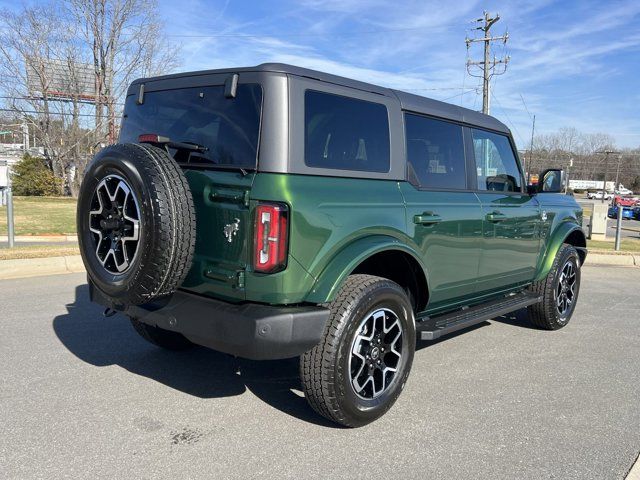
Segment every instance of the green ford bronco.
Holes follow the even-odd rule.
[[[362,426],[385,414],[401,393],[410,371],[417,340],[431,340],[525,307],[537,327],[553,330],[565,327],[575,309],[586,252],[581,209],[572,197],[561,194],[565,175],[559,170],[545,171],[538,186],[527,186],[510,130],[495,118],[428,98],[280,63],[252,67],[179,74],[136,80],[128,89],[119,142],[100,151],[86,170],[78,205],[78,233],[92,300],[106,307],[105,313],[124,312],[143,339],[166,349],[183,349],[196,344],[248,359],[300,358],[300,375],[305,396],[317,413],[346,426]]]

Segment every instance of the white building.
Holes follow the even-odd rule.
[[[0,188],[5,188],[8,184],[8,172],[10,167],[21,159],[24,153],[24,147],[22,143],[18,144],[8,144],[0,144]]]
[[[569,179],[569,188],[574,189],[597,189],[601,190],[603,187],[603,181],[571,179]],[[613,191],[615,186],[615,181],[607,181],[606,190]]]

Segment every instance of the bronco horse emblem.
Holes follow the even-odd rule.
[[[236,218],[235,218],[233,223],[232,223],[225,225],[223,231],[226,238],[229,243],[231,243],[233,238],[237,233],[239,230],[240,219]]]

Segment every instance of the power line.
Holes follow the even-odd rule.
[[[522,94],[520,93],[519,95],[523,104],[524,107],[526,111],[530,118],[532,118],[532,114],[529,111],[526,104]]]
[[[44,101],[44,99],[29,97],[6,96],[4,96],[0,95],[0,99],[16,100],[21,101]],[[126,104],[123,102],[114,102],[115,105],[119,105],[123,106]],[[54,97],[53,97],[49,99],[50,102],[54,102],[58,100]]]
[[[403,27],[401,28],[393,28],[351,31],[343,31],[318,33],[306,32],[287,33],[283,34],[275,33],[271,34],[265,33],[256,34],[234,33],[204,34],[164,34],[165,37],[176,38],[231,38],[240,39],[245,38],[249,39],[260,38],[268,39],[275,38],[290,38],[321,37],[332,38],[338,36],[347,36],[376,35],[388,33],[399,33],[411,31],[424,31],[425,27]],[[441,28],[457,27],[468,24],[468,22],[463,23],[455,23],[439,25],[436,27]],[[137,34],[124,32],[122,35],[126,37],[134,36]],[[73,39],[80,40],[84,40],[83,36],[74,36]],[[0,34],[2,33],[2,29],[0,29]]]
[[[510,123],[523,145],[525,144],[523,137],[520,134],[515,124],[511,119],[505,109],[499,101],[494,92],[492,90],[491,94],[494,99],[498,105],[501,109],[508,121]]]
[[[462,97],[467,94],[473,92],[478,93],[478,89],[476,88],[471,88],[464,92],[439,100],[441,101],[445,101],[450,100],[457,97],[460,97],[462,102]]]
[[[475,90],[475,88],[467,87],[466,89],[463,85],[462,87],[446,87],[424,88],[406,88],[403,90],[414,91],[431,91],[452,90]]]
[[[76,114],[65,112],[48,112],[49,115],[56,116],[71,116],[86,117],[97,118],[95,117],[103,118],[107,118],[110,116],[106,115],[84,114]],[[18,110],[14,109],[0,108],[0,112],[8,112],[16,114],[31,114],[46,115],[47,112],[32,110]]]
[[[252,34],[232,33],[210,34],[168,34],[164,36],[174,38],[286,38],[309,37],[325,37],[332,38],[336,36],[353,36],[379,34],[412,31],[424,31],[425,27],[408,27],[404,28],[394,28],[369,30],[333,32],[325,33],[314,33],[304,32],[285,34]],[[439,25],[438,27],[456,27],[467,24],[456,23],[452,24]]]

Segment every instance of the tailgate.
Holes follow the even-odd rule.
[[[239,301],[245,299],[244,281],[245,269],[250,260],[249,252],[252,236],[252,226],[249,207],[249,196],[255,173],[243,175],[240,171],[202,170],[188,169],[185,173],[191,188],[195,206],[197,231],[195,252],[193,265],[181,288],[202,294],[220,296],[227,299]]]

